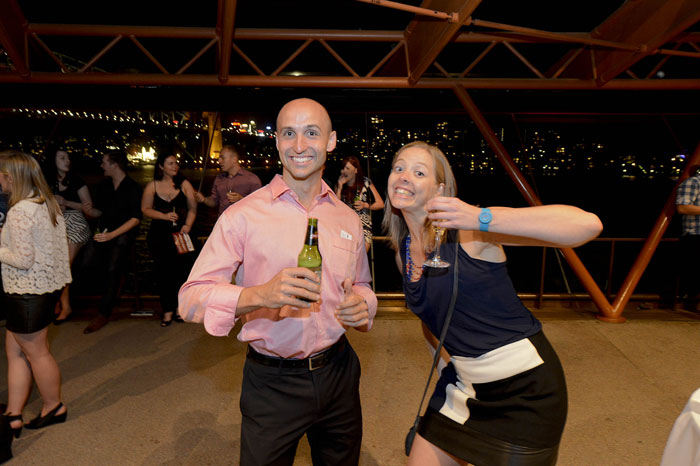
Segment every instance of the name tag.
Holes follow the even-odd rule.
[[[345,231],[346,230],[341,230],[340,237],[343,239],[351,240],[353,239],[352,235]]]

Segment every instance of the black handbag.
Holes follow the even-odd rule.
[[[431,379],[440,357],[441,350],[447,331],[456,302],[458,291],[458,264],[459,240],[456,240],[453,273],[453,286],[451,299],[441,333],[438,345],[437,345],[432,365],[421,400],[416,418],[405,439],[405,455],[409,456],[416,433],[421,420],[421,416],[422,406],[429,388]]]

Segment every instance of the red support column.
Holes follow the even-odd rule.
[[[613,313],[612,318],[617,319],[622,313],[631,296],[660,242],[667,228],[676,209],[675,202],[675,196],[678,185],[692,174],[691,171],[697,168],[700,163],[700,143],[688,161],[685,168],[676,185],[669,196],[656,222],[642,248],[635,262],[631,268],[620,289],[616,296],[613,306]],[[606,315],[597,317],[604,321],[609,321],[609,317]]]
[[[507,152],[505,148],[497,137],[464,88],[456,85],[453,89],[456,95],[480,131],[506,171],[530,205],[543,205]],[[610,304],[577,255],[571,248],[560,248],[563,254],[596,305],[608,322],[625,322],[624,318],[619,315],[615,315]]]

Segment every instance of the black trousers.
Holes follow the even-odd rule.
[[[310,443],[313,465],[341,466],[358,464],[362,437],[362,419],[359,392],[360,366],[358,358],[348,343],[344,350],[327,365],[313,371],[306,369],[285,369],[265,366],[246,358],[240,403],[242,415],[240,464],[244,466],[281,465],[289,466],[293,464],[298,442],[305,433]]]
[[[698,295],[700,292],[700,267],[698,263],[700,260],[700,235],[684,235],[680,237],[679,244],[680,253],[678,262],[680,275],[679,292],[681,298],[684,299],[686,305],[695,307],[698,302]]]
[[[101,243],[91,239],[81,251],[80,258],[76,260],[73,270],[78,279],[92,279],[99,278],[99,282],[105,286],[98,310],[100,314],[106,317],[110,316],[117,301],[122,279],[128,266],[134,245],[133,239],[126,233],[110,241]]]

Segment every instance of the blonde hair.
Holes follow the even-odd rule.
[[[12,181],[12,189],[9,198],[9,208],[21,201],[26,199],[30,199],[39,204],[46,203],[52,224],[56,226],[58,222],[58,217],[62,216],[62,212],[51,191],[44,177],[37,161],[31,156],[18,151],[4,151],[0,153],[0,171],[10,176]]]
[[[437,147],[422,141],[415,141],[401,147],[396,153],[392,161],[392,170],[397,159],[402,152],[409,148],[417,148],[422,149],[432,157],[435,170],[436,184],[445,183],[444,196],[452,197],[456,196],[457,189],[455,178],[448,161],[443,152]],[[404,237],[408,235],[408,228],[401,212],[392,206],[388,192],[385,197],[386,201],[384,209],[383,228],[387,233],[391,247],[399,251],[399,243]],[[432,238],[430,223],[427,219],[424,228],[424,237]]]

